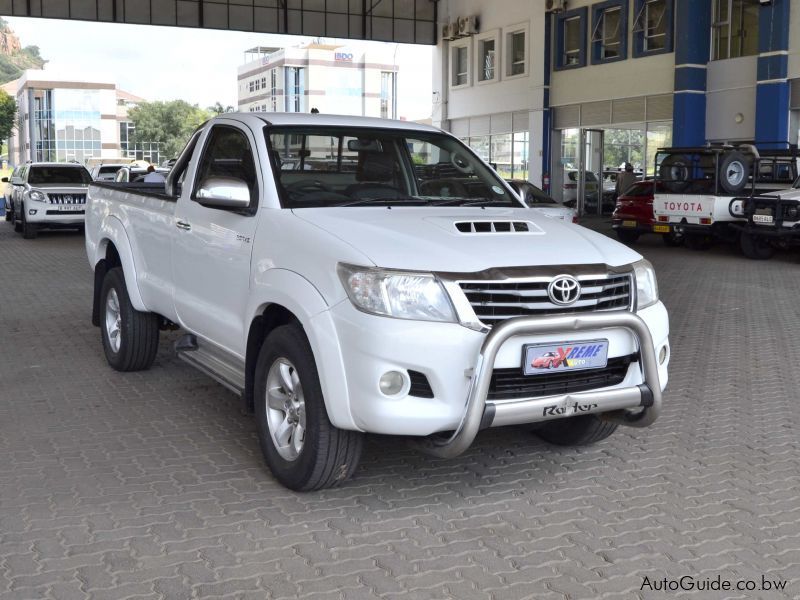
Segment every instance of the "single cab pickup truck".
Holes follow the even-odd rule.
[[[337,485],[355,472],[366,433],[407,436],[422,450],[439,457],[455,457],[468,449],[481,428],[525,424],[550,443],[566,445],[591,443],[607,437],[620,425],[647,427],[659,414],[670,354],[667,311],[659,299],[654,269],[638,253],[600,234],[526,209],[511,188],[484,162],[452,135],[427,126],[389,120],[313,114],[227,114],[210,120],[196,131],[163,184],[94,182],[89,189],[85,247],[95,276],[93,315],[109,365],[120,371],[146,370],[156,360],[160,330],[181,328],[175,348],[181,358],[238,394],[255,415],[262,453],[275,478],[290,489],[305,491]]]

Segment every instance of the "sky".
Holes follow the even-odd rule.
[[[37,45],[48,63],[44,69],[108,79],[120,88],[151,101],[181,99],[207,108],[218,101],[225,106],[237,104],[237,67],[244,63],[244,51],[255,46],[294,46],[313,40],[306,37],[164,27],[6,17],[7,22],[20,38],[23,46]],[[401,44],[388,44],[396,53],[400,71],[398,77],[398,115],[409,120],[429,118],[431,114],[432,90],[432,47]],[[350,46],[383,43],[342,41]],[[331,38],[323,38],[327,42],[336,41]]]

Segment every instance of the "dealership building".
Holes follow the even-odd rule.
[[[653,173],[657,147],[688,146],[717,142],[797,143],[800,111],[800,5],[791,10],[791,0],[606,0],[598,2],[575,0],[546,2],[506,0],[500,12],[477,0],[441,0],[438,4],[438,42],[434,67],[434,122],[463,139],[508,176],[548,183],[557,198],[571,185],[602,176],[602,171],[629,161],[646,173]]]
[[[108,160],[122,158],[140,159],[155,163],[159,163],[158,143],[136,143],[133,138],[134,128],[127,111],[145,100],[118,88],[114,82],[76,74],[68,75],[47,70],[26,70],[19,79],[2,87],[18,100],[18,125],[9,141],[9,161],[13,166],[29,161],[75,161],[85,164],[91,160],[101,159]]]
[[[390,118],[397,118],[397,78],[399,69],[396,63],[396,46],[374,47],[368,50],[330,44],[313,43],[304,46],[283,48],[256,47],[245,52],[245,63],[238,68],[238,107],[240,111],[265,112],[309,112],[315,108],[323,113]]]

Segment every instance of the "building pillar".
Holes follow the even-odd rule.
[[[788,79],[788,67],[790,0],[773,0],[771,4],[761,6],[759,10],[759,50],[756,101],[756,142],[763,147],[775,142],[774,147],[785,148],[785,143],[789,141],[790,101],[790,85]]]
[[[709,61],[709,34],[711,26],[711,0],[675,0],[675,70],[673,116],[673,146],[696,146],[706,144],[706,107],[707,65]]]
[[[551,59],[552,37],[552,13],[548,12],[545,15],[544,25],[545,29],[544,34],[544,66],[542,126],[542,149],[541,168],[539,180],[535,180],[532,174],[529,175],[530,180],[534,181],[543,187],[544,183],[542,180],[545,173],[549,174],[552,181],[551,150],[551,132],[552,124],[550,104]],[[546,192],[550,193],[551,187]]]

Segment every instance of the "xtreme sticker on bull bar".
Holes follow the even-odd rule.
[[[559,370],[574,370],[605,367],[607,363],[608,340],[591,340],[593,341],[550,344],[531,344],[523,347],[523,366],[525,375],[534,375]]]

